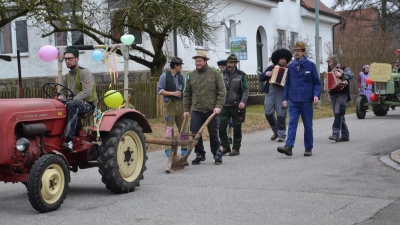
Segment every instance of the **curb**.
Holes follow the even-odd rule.
[[[392,160],[398,164],[400,164],[400,150],[395,150],[397,151],[393,151],[390,156],[391,160]]]

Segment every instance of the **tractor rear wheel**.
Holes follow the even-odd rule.
[[[102,143],[99,149],[100,156],[98,157],[99,167],[99,172],[102,176],[102,181],[106,186],[106,188],[115,193],[125,193],[134,191],[136,186],[140,186],[140,180],[144,178],[143,174],[146,169],[145,163],[147,159],[146,152],[145,137],[141,128],[138,123],[130,119],[122,119],[115,123],[112,129],[109,133],[105,133],[101,135]]]
[[[28,193],[29,200],[31,204],[37,211],[42,212],[48,212],[53,211],[59,208],[63,202],[65,198],[68,191],[69,175],[68,165],[62,157],[57,155],[52,154],[48,154],[39,158],[35,163],[30,171],[27,185]]]
[[[361,95],[357,97],[356,104],[356,114],[358,119],[364,119],[366,115],[367,106],[366,108],[364,105],[364,104],[368,102],[368,101],[365,95]]]
[[[373,111],[376,116],[385,116],[387,113],[388,106],[387,105],[379,104],[380,105],[376,105],[373,107]]]

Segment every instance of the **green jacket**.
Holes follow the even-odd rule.
[[[92,74],[88,69],[80,67],[76,67],[68,73],[61,77],[61,83],[65,86],[69,88],[74,94],[74,100],[83,100],[91,102],[96,106],[98,102],[96,90],[96,84],[94,78]],[[67,95],[68,91],[63,87],[60,91],[63,96],[67,99]]]
[[[192,111],[210,112],[217,108],[221,109],[225,101],[226,94],[226,90],[223,79],[220,72],[216,69],[210,67],[206,65],[203,69],[199,70],[196,69],[186,76],[186,85],[184,93],[184,112],[189,112],[192,106]]]

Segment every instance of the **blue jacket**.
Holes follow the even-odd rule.
[[[294,61],[289,65],[282,101],[301,102],[313,102],[315,96],[320,99],[321,85],[319,75],[317,71],[316,66],[313,62],[309,61],[304,55],[303,59]]]

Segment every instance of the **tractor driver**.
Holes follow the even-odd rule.
[[[74,99],[66,103],[67,114],[65,135],[66,139],[62,144],[61,149],[67,152],[73,152],[73,139],[78,122],[78,117],[87,113],[93,110],[97,104],[98,100],[96,90],[96,86],[93,74],[89,70],[78,65],[79,59],[79,48],[72,46],[67,46],[64,56],[64,60],[67,66],[70,70],[69,72],[61,77],[61,84],[69,88],[74,93]],[[68,92],[66,88],[62,88],[58,97],[59,100],[66,100],[67,99]]]

